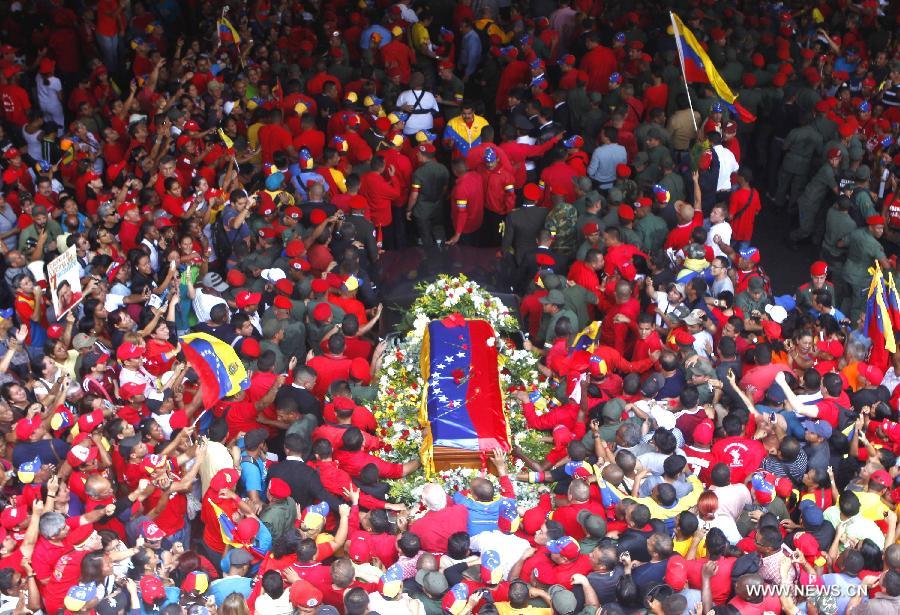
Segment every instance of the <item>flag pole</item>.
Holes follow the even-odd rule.
[[[698,137],[699,139],[699,128],[697,123],[687,79],[685,65],[683,49],[681,40],[679,36],[679,29],[675,19],[674,12],[670,12],[670,17],[672,25],[682,73],[683,81],[685,87],[693,124]]]

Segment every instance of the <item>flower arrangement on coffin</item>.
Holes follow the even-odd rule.
[[[482,319],[490,323],[497,335],[486,342],[497,346],[499,355],[501,387],[504,392],[508,421],[514,444],[531,457],[542,458],[548,449],[539,432],[527,428],[519,401],[511,394],[518,390],[538,390],[547,395],[547,384],[537,369],[538,359],[529,351],[517,349],[506,336],[518,330],[518,320],[501,301],[464,276],[439,276],[434,282],[416,286],[419,295],[399,327],[405,334],[394,347],[386,351],[375,381],[378,387],[378,396],[372,408],[385,446],[378,454],[387,461],[405,461],[418,456],[424,435],[418,419],[422,391],[425,384],[420,371],[419,353],[424,334],[429,322],[457,313],[468,319]],[[404,479],[392,481],[391,497],[408,505],[417,505],[426,479],[420,470]],[[443,483],[449,493],[464,488],[478,470],[460,468],[440,472],[432,479]],[[524,506],[537,499],[537,489],[531,485],[515,483],[517,497]],[[522,470],[520,460],[514,470]]]

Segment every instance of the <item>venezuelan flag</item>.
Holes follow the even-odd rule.
[[[245,368],[232,347],[224,341],[205,333],[195,333],[180,337],[182,348],[188,363],[197,372],[200,384],[204,408],[209,408],[224,397],[232,396],[249,387],[249,381]]]
[[[223,543],[238,549],[245,549],[252,554],[260,558],[265,558],[265,555],[252,545],[245,544],[235,539],[234,534],[236,527],[235,523],[231,519],[212,499],[207,498],[207,502],[209,503],[216,515],[219,525],[220,532]]]
[[[578,334],[570,346],[570,350],[583,350],[589,352],[593,352],[597,347],[599,338],[601,321],[593,321]]]
[[[889,272],[885,289],[887,306],[890,316],[890,320],[892,325],[895,330],[900,330],[900,296],[895,285],[892,272]]]
[[[746,123],[754,122],[757,118],[737,102],[737,96],[733,94],[728,85],[719,73],[699,41],[675,13],[670,13],[676,43],[682,68],[686,81],[696,83],[709,83],[734,115]]]
[[[877,366],[885,370],[889,362],[888,353],[896,352],[896,345],[891,315],[888,307],[889,299],[885,290],[884,280],[880,265],[876,262],[874,268],[870,270],[872,277],[869,289],[866,307],[865,330],[872,341],[872,346],[869,363]]]
[[[497,347],[487,341],[497,336],[490,324],[483,320],[468,320],[456,315],[440,320],[432,321],[426,330],[420,355],[421,370],[426,383],[419,420],[427,427],[423,455],[426,469],[430,467],[431,445],[476,451],[489,451],[499,447],[509,451],[509,435],[500,385]]]
[[[219,39],[221,44],[240,44],[241,38],[238,32],[227,18],[223,15],[217,22],[218,33]]]

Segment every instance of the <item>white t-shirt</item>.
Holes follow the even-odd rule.
[[[59,98],[59,93],[63,90],[61,82],[57,77],[53,76],[49,77],[46,82],[43,76],[39,75],[36,78],[36,90],[38,99],[38,103],[46,119],[50,119],[58,125],[62,127],[66,125],[65,122],[62,104]]]
[[[717,191],[730,191],[732,186],[731,181],[731,175],[739,170],[739,166],[733,153],[728,149],[721,145],[717,145],[713,148],[719,160],[719,172],[717,186]]]
[[[709,230],[706,242],[706,245],[711,247],[715,256],[726,256],[714,239],[717,236],[721,238],[723,243],[727,245],[730,244],[732,236],[732,228],[728,222],[724,221],[712,225]]]
[[[396,102],[396,107],[400,108],[404,105],[412,105],[415,111],[419,111],[424,110],[438,112],[439,108],[438,104],[432,93],[422,90],[415,92],[412,90],[406,90],[399,95]],[[403,130],[404,134],[408,136],[424,130],[432,130],[434,123],[432,113],[410,113]]]
[[[480,533],[471,539],[470,546],[472,551],[482,553],[486,551],[496,551],[500,557],[500,567],[503,573],[503,579],[506,580],[512,567],[520,560],[530,545],[527,541],[514,535],[504,533],[498,530]]]

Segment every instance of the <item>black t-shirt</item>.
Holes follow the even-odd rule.
[[[285,399],[290,399],[296,402],[299,412],[303,415],[310,414],[316,417],[319,424],[323,422],[322,406],[318,399],[310,392],[304,389],[291,385],[282,386],[278,392],[275,399],[275,405],[277,409]]]

